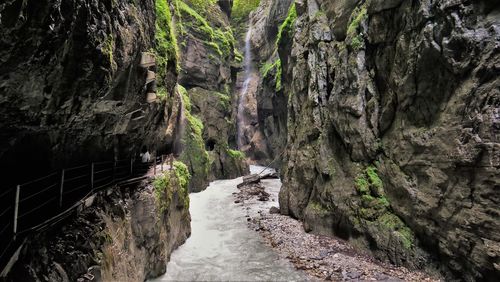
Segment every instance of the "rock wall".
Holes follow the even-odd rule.
[[[18,260],[7,276],[6,281],[142,281],[159,276],[166,272],[166,265],[173,250],[183,243],[190,234],[189,198],[187,188],[180,185],[178,179],[163,187],[144,182],[140,187],[117,187],[96,195],[91,205],[86,207],[82,212],[66,220],[63,224],[29,237],[22,249]],[[159,192],[159,188],[165,189],[165,193]]]
[[[284,1],[262,0],[256,10],[250,14],[248,26],[251,30],[250,39],[251,53],[251,77],[247,92],[243,101],[245,110],[246,127],[244,131],[246,145],[242,148],[252,159],[262,164],[267,164],[274,159],[279,158],[273,163],[274,167],[280,167],[281,160],[280,156],[284,149],[286,141],[286,124],[287,100],[282,88],[281,74],[282,70],[281,61],[278,55],[277,37],[282,31],[282,26],[287,17],[293,0]],[[245,79],[244,72],[240,72],[238,82],[240,92]]]
[[[99,160],[111,160],[115,158],[126,158],[138,152],[142,145],[165,151],[173,141],[164,134],[172,114],[171,103],[167,103],[168,98],[147,102],[147,92],[154,91],[154,87],[146,86],[147,69],[139,66],[142,53],[155,49],[158,45],[155,41],[155,23],[156,13],[155,0],[133,1],[33,1],[9,0],[0,4],[0,31],[2,35],[0,42],[0,120],[1,141],[0,158],[1,170],[18,181],[25,177],[33,178],[52,169]],[[172,93],[176,81],[175,56],[162,58],[164,64],[149,68],[158,73],[157,84],[163,86],[166,92]],[[23,168],[27,162],[38,168],[27,176]],[[168,38],[168,22],[163,27]],[[8,185],[14,180],[9,177],[5,180]]]
[[[280,52],[288,102],[288,130],[282,190],[280,194],[281,212],[302,219],[306,228],[316,233],[337,235],[373,252],[378,258],[421,269],[434,260],[445,274],[454,273],[459,279],[494,281],[500,274],[499,169],[499,113],[500,9],[493,1],[350,1],[298,0],[295,4],[298,16],[294,25],[293,42],[290,52]]]
[[[4,188],[30,180],[51,170],[103,160],[123,159],[136,156],[143,144],[152,152],[181,154],[183,102],[182,97],[176,91],[178,68],[178,49],[172,14],[172,0],[113,1],[24,1],[10,0],[0,3],[0,30],[3,36],[0,40],[0,129],[1,135],[0,166]],[[148,186],[137,190],[124,188],[111,195],[98,194],[94,205],[62,226],[35,235],[25,246],[10,279],[17,281],[74,281],[87,272],[105,280],[143,280],[163,273],[170,253],[190,235],[187,183],[185,188],[171,187],[166,204],[159,206],[161,193]]]
[[[190,190],[196,192],[204,190],[211,180],[237,177],[248,172],[248,168],[241,153],[230,148],[235,148],[235,124],[233,120],[234,99],[231,95],[233,85],[232,68],[237,67],[240,56],[235,50],[235,41],[229,19],[230,10],[223,1],[216,2],[183,0],[175,2],[175,19],[179,43],[179,90],[184,99],[185,119],[185,130],[183,136],[183,151],[181,158],[187,164],[193,176],[193,180],[190,185]]]

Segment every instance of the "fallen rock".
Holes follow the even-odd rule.
[[[280,209],[278,207],[274,207],[274,206],[270,208],[269,213],[272,214],[278,214],[280,213]]]
[[[243,178],[243,182],[237,185],[237,188],[242,188],[240,187],[246,186],[252,184],[256,184],[260,182],[261,176],[256,174],[251,174],[253,175],[244,176]]]

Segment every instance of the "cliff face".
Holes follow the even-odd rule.
[[[379,258],[414,267],[424,267],[427,261],[438,256],[444,267],[470,281],[476,279],[493,280],[499,276],[500,240],[498,177],[500,142],[499,96],[500,28],[498,5],[490,1],[342,1],[302,0],[296,2],[297,19],[294,28],[291,52],[280,52],[284,80],[290,83],[284,88],[288,99],[288,131],[283,186],[280,196],[281,211],[303,220],[306,228],[316,233],[335,234],[373,251]],[[292,43],[285,36],[280,44]]]
[[[250,65],[245,67],[250,69],[249,73],[239,72],[239,91],[243,91],[245,80],[250,79],[243,98],[245,127],[243,131],[243,151],[254,160],[263,164],[267,164],[276,157],[280,156],[284,149],[286,141],[286,123],[287,99],[282,89],[281,72],[281,61],[278,55],[277,37],[282,31],[282,25],[286,18],[293,0],[282,1],[262,0],[259,5],[249,16],[248,27],[250,31],[247,40],[250,47]],[[280,167],[281,157],[273,163],[274,167]],[[244,76],[248,74],[250,78]]]
[[[103,192],[93,197],[93,203],[76,216],[67,220],[63,226],[41,232],[30,238],[21,251],[19,259],[7,277],[7,281],[81,281],[132,281],[141,281],[159,276],[165,272],[167,263],[173,250],[183,243],[190,234],[190,216],[188,211],[189,203],[187,187],[182,187],[177,180],[161,186],[144,183],[139,187],[117,187],[110,193]]]
[[[196,1],[185,0],[175,2],[174,13],[179,44],[179,65],[180,69],[178,90],[183,98],[185,114],[185,129],[182,142],[184,150],[180,158],[187,164],[193,176],[193,180],[190,185],[190,191],[197,192],[203,190],[208,186],[208,182],[215,179],[234,178],[248,172],[248,168],[241,153],[232,149],[236,147],[235,136],[235,124],[233,120],[235,106],[232,88],[233,84],[232,69],[241,59],[235,50],[235,40],[228,16],[227,3],[218,3],[214,1]]]
[[[183,106],[182,98],[176,91],[178,55],[169,0],[115,1],[23,1],[11,0],[0,3],[0,112],[0,129],[1,135],[0,164],[5,188],[30,180],[51,170],[103,160],[123,159],[136,156],[142,145],[148,146],[150,151],[156,150],[160,153],[180,153]],[[187,187],[172,188],[168,204],[159,207],[157,195],[150,186],[137,190],[124,188],[112,196],[101,194],[97,196],[95,204],[63,227],[52,229],[29,238],[15,269],[9,274],[16,281],[76,280],[93,265],[98,269],[91,272],[109,280],[123,280],[126,276],[141,280],[162,274],[171,251],[185,240],[190,232]]]
[[[147,102],[147,92],[155,91],[151,85],[146,86],[147,69],[139,66],[143,52],[152,51],[155,47],[155,1],[32,1],[10,0],[0,5],[1,22],[0,57],[0,74],[1,142],[0,161],[3,171],[7,171],[7,175],[17,175],[26,161],[40,168],[38,172],[74,164],[80,164],[92,160],[108,160],[128,157],[138,151],[142,145],[160,149],[171,142],[164,133],[173,110],[166,104],[166,99]],[[172,94],[176,80],[175,56],[165,57],[166,64],[149,68],[158,73],[156,82]]]

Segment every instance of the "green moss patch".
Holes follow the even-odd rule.
[[[318,202],[313,200],[308,203],[308,209],[316,214],[323,215],[330,213],[332,209],[328,206],[326,206]]]
[[[154,189],[154,193],[161,212],[162,213],[169,208],[173,197],[173,183],[171,183],[171,176],[167,172],[156,177],[153,182]]]
[[[179,69],[178,60],[179,56],[179,52],[175,30],[172,20],[171,12],[167,0],[156,0],[155,3],[156,14],[155,29],[155,43],[154,52],[156,56],[157,72],[159,79],[157,79],[158,86],[164,86],[166,77],[168,63],[172,62],[176,64],[176,68]]]
[[[275,89],[276,91],[280,91],[282,87],[282,66],[281,61],[278,57],[273,63],[264,63],[260,69],[261,74],[263,78],[267,78],[272,72],[274,75]]]
[[[297,18],[297,13],[295,5],[295,3],[294,3],[290,6],[287,17],[284,22],[280,25],[276,41],[276,46],[278,46],[282,40],[284,36],[287,38],[292,38],[293,36],[294,29],[295,25],[295,22]]]
[[[184,137],[183,135],[182,141],[184,148],[180,158],[183,162],[189,165],[189,170],[194,178],[195,177],[199,180],[203,180],[208,179],[210,164],[210,160],[208,152],[205,149],[205,145],[202,136],[203,128],[203,124],[201,120],[195,116],[191,114],[191,104],[188,93],[184,87],[178,85],[178,89],[183,101],[185,115],[187,122]]]
[[[182,202],[185,208],[189,208],[189,201],[188,186],[191,176],[186,165],[179,161],[174,161],[173,165],[173,169],[165,172],[155,177],[153,181],[154,193],[156,198],[159,205],[160,211],[162,213],[169,208],[172,203],[173,195],[177,191],[179,198]]]
[[[201,11],[206,11],[210,6],[215,5],[216,2],[211,1],[201,4],[197,1],[191,1],[192,2],[198,3],[192,7],[183,1],[177,1],[176,3],[179,13],[179,20],[178,25],[183,35],[188,36],[192,33],[187,30],[188,27],[197,34],[197,37],[203,39],[206,46],[214,50],[221,58],[229,58],[233,53],[235,41],[231,27],[220,27],[214,28],[203,14]]]
[[[399,217],[391,213],[386,213],[379,217],[376,222],[383,228],[385,228],[390,231],[394,231],[399,238],[403,244],[404,248],[411,248],[414,243],[414,234],[405,224]]]
[[[409,249],[413,247],[415,238],[412,232],[398,216],[393,213],[390,203],[385,194],[383,186],[383,182],[378,174],[377,166],[373,165],[368,166],[355,178],[354,185],[357,192],[360,197],[360,206],[356,213],[359,217],[359,220],[365,222],[369,225],[373,226],[379,230],[381,236],[391,236],[391,234],[396,234],[404,248]]]
[[[229,95],[222,93],[218,92],[214,92],[217,97],[218,97],[219,101],[220,104],[225,111],[230,111],[231,103],[231,98]]]
[[[245,159],[246,157],[244,153],[238,150],[227,149],[227,151],[228,155],[234,159],[241,160]]]

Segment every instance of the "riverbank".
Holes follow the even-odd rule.
[[[240,187],[239,191],[233,194],[236,202],[246,213],[248,226],[260,234],[264,240],[280,257],[288,260],[294,265],[296,269],[304,271],[311,280],[319,279],[323,280],[342,281],[439,281],[439,279],[418,271],[411,271],[403,267],[398,267],[380,262],[366,254],[360,252],[341,239],[305,233],[302,223],[290,217],[278,214],[278,195],[281,184],[280,179],[266,179],[257,184],[252,184]],[[269,200],[263,201],[266,197]]]

